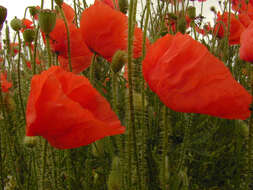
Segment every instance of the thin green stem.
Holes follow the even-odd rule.
[[[23,116],[24,122],[26,118],[24,105],[22,96],[21,83],[21,73],[20,69],[21,57],[21,42],[20,35],[19,31],[17,32],[19,45],[18,54],[18,86],[19,96],[21,108]]]
[[[70,39],[70,34],[67,21],[64,13],[61,7],[59,7],[59,10],[64,22],[66,31],[67,31],[67,35],[68,51],[68,59],[69,67],[69,71],[72,72],[71,58],[71,54]]]
[[[51,52],[50,43],[50,39],[48,34],[46,34],[46,42],[47,46],[48,60],[48,67],[50,68],[52,64]]]

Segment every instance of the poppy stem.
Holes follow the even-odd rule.
[[[74,4],[75,18],[75,23],[78,28],[78,21],[77,14],[78,16],[77,12],[77,9],[76,0],[74,0]]]
[[[128,185],[130,189],[132,184],[131,180],[132,172],[131,174],[132,162],[132,156],[133,154],[136,162],[137,174],[138,181],[140,182],[140,183],[137,183],[138,185],[137,189],[140,189],[139,185],[141,184],[139,161],[137,153],[136,137],[135,122],[134,106],[133,91],[133,81],[132,77],[133,73],[132,68],[133,43],[134,29],[136,18],[136,16],[137,0],[131,0],[130,3],[129,15],[128,22],[128,71],[129,89],[128,87],[129,93],[129,101],[128,105],[129,109],[129,124],[128,145]],[[132,148],[133,145],[133,150]]]
[[[67,35],[68,51],[68,59],[69,67],[69,71],[72,72],[71,58],[71,54],[70,41],[70,34],[67,21],[66,18],[66,17],[62,9],[63,8],[58,6],[59,10],[64,22],[66,31],[67,31]]]
[[[48,143],[46,140],[44,143],[43,155],[43,159],[42,172],[42,189],[45,189],[44,185],[45,183],[44,184],[45,180],[45,176],[47,157],[47,151]]]
[[[21,85],[21,75],[20,70],[21,54],[21,42],[20,35],[19,31],[17,32],[19,45],[18,54],[18,74],[17,72],[18,76],[18,86],[20,103],[23,116],[24,122],[26,118],[24,105],[22,96]]]
[[[46,40],[47,46],[48,60],[48,65],[50,68],[52,64],[51,55],[50,43],[49,38],[49,34],[46,34]]]
[[[253,146],[252,148],[253,140],[252,141],[253,136],[253,115],[251,112],[251,115],[249,123],[249,127],[248,142],[248,173],[246,183],[246,187],[251,190],[250,185],[252,181],[252,175],[253,171],[252,160],[253,159],[252,150]],[[253,68],[250,62],[249,64],[248,62],[249,66],[249,76],[251,88],[251,93],[253,96]]]

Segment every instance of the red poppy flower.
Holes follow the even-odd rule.
[[[12,83],[8,82],[7,79],[7,73],[1,73],[0,76],[1,88],[2,92],[7,92],[10,90],[8,89],[12,87]]]
[[[61,67],[54,66],[38,75],[36,75],[32,78],[30,95],[29,96],[26,113],[26,119],[27,123],[26,132],[26,136],[41,136],[48,140],[51,145],[57,148],[64,149],[75,148],[89,144],[104,137],[124,133],[125,129],[120,123],[115,113],[111,109],[109,103],[93,88],[88,79],[83,76],[79,76],[69,72],[64,71]]]
[[[95,52],[104,57],[105,59],[110,60],[114,54],[117,50],[127,50],[127,31],[128,27],[127,20],[127,16],[120,12],[112,9],[108,6],[101,2],[97,1],[96,3],[85,10],[82,14],[80,25],[82,35],[85,42],[90,49]]]
[[[29,61],[27,61],[25,62],[27,67],[30,69],[33,68],[31,66],[31,62]]]
[[[250,113],[249,109],[252,99],[251,95],[233,78],[230,72],[223,63],[210,53],[205,46],[194,40],[188,35],[184,35],[178,33],[174,36],[168,34],[156,41],[150,48],[143,63],[143,72],[144,78],[150,87],[160,98],[163,103],[170,108],[176,111],[190,113],[196,113],[207,114],[223,118],[232,119],[245,119],[249,117]]]
[[[240,48],[239,53],[241,59],[246,61],[253,62],[253,37],[252,39],[253,33],[253,20],[250,25],[248,27],[241,35],[241,44]]]
[[[91,62],[91,56],[77,56],[75,57],[71,57],[71,60],[72,72],[77,74],[83,71],[90,66]],[[61,67],[67,71],[69,71],[69,65],[68,58],[66,58],[62,56],[58,56],[58,60],[60,64]]]
[[[18,49],[19,45],[18,43],[10,43],[11,54],[12,52],[14,55],[14,56],[18,53]]]
[[[127,40],[128,32],[127,34],[128,27],[127,16],[120,12],[112,9],[110,7],[99,1],[98,1],[93,5],[91,6],[83,12],[80,24],[81,32],[83,38],[89,49],[93,51],[102,56],[110,62],[116,51],[121,50],[127,50]],[[135,27],[134,36],[134,53],[133,57],[137,58],[141,55],[142,45],[142,32],[140,28]],[[146,41],[146,45],[150,44],[149,43],[148,38]]]
[[[240,36],[242,32],[243,32],[245,28],[244,27],[241,23],[235,16],[233,13],[230,13],[230,21],[229,38],[229,43],[230,45],[239,44],[240,42]],[[227,12],[226,12],[222,15],[219,14],[221,13],[218,13],[216,23],[214,30],[214,34],[217,34],[218,37],[222,38],[225,36],[228,29],[228,25],[229,13]]]
[[[253,8],[252,5],[253,7],[253,0],[231,0],[232,4],[232,9],[236,12],[243,13],[241,12],[246,12],[252,8]]]
[[[71,57],[73,70],[75,73],[79,73],[86,69],[91,63],[92,54],[85,43],[82,38],[80,29],[77,28],[73,23],[69,23],[70,41]],[[67,32],[63,20],[59,19],[57,19],[55,28],[54,29],[50,34],[50,43],[52,48],[59,56],[59,60],[64,69],[68,69],[68,62],[65,61],[68,59],[68,49],[67,36]]]
[[[75,12],[73,8],[69,5],[63,2],[62,7],[63,11],[68,22],[71,22],[69,23],[73,22],[73,21],[75,17]]]
[[[33,22],[28,19],[23,19],[22,21],[23,25],[23,29],[22,27],[21,32],[24,32],[25,29],[34,29]]]
[[[118,9],[119,8],[118,1],[119,0],[101,0],[101,2],[102,2],[109,6],[113,9]]]

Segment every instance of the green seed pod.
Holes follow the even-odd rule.
[[[115,73],[119,72],[122,68],[127,62],[127,55],[125,51],[119,50],[113,55],[111,66],[112,71]]]
[[[187,9],[187,15],[192,19],[194,19],[196,16],[196,8],[192,6],[189,6]]]
[[[34,17],[39,13],[39,12],[35,6],[31,6],[30,8],[29,6],[29,11],[31,16]]]
[[[182,17],[178,19],[177,22],[177,30],[183,34],[186,32],[186,28],[187,24],[185,18]]]
[[[43,32],[46,34],[48,34],[54,29],[56,22],[56,13],[54,11],[47,9],[43,9],[45,10],[41,10],[39,14],[39,24],[42,31]]]
[[[29,43],[33,42],[35,37],[35,33],[33,29],[26,29],[23,33],[23,35],[24,41]]]
[[[11,24],[10,22],[11,27],[14,31],[18,31],[22,28],[23,24],[21,20],[15,17],[16,18],[12,19]]]
[[[3,24],[6,19],[7,15],[7,9],[5,7],[1,6],[0,7],[0,31],[1,31]]]
[[[63,2],[63,0],[55,0],[55,2],[60,8],[62,6]]]
[[[122,13],[126,14],[128,10],[128,0],[120,0],[118,1],[119,5],[119,8]]]
[[[34,136],[36,137],[26,136],[25,135],[24,141],[24,145],[30,148],[33,148],[35,145],[36,147],[36,145],[38,142],[38,137]]]

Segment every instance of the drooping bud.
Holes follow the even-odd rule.
[[[119,50],[113,55],[112,59],[111,68],[114,73],[115,73],[119,72],[122,68],[127,62],[127,55],[125,51]]]
[[[62,6],[63,2],[63,0],[55,0],[55,2],[60,8]]]
[[[13,19],[12,20],[10,24],[13,30],[15,31],[19,31],[22,27],[23,25],[22,20],[21,20],[16,17]]]
[[[41,10],[39,14],[39,24],[42,31],[43,32],[46,34],[48,34],[54,29],[56,22],[56,13],[54,11],[47,9],[43,9],[45,10]]]
[[[125,14],[127,13],[128,9],[128,0],[119,0],[118,2],[120,11]]]
[[[25,31],[24,29],[23,35],[24,41],[29,43],[33,42],[35,37],[35,33],[33,29],[26,29]]]
[[[192,6],[189,6],[187,9],[187,15],[191,18],[189,19],[194,19],[196,16],[196,8]]]
[[[36,147],[36,145],[38,141],[38,137],[36,136],[32,137],[34,136],[25,136],[24,141],[24,145],[30,148],[33,148],[35,145]]]
[[[0,31],[1,31],[3,24],[6,19],[7,15],[7,9],[5,7],[1,6],[0,7]]]

